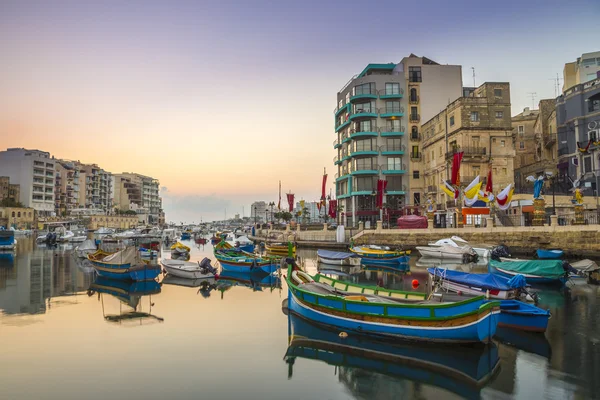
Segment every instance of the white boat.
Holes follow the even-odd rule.
[[[446,245],[456,247],[462,247],[467,245],[472,247],[472,249],[476,252],[479,257],[488,258],[491,256],[491,251],[493,248],[493,246],[472,246],[465,240],[457,236],[452,236],[451,238],[447,238],[441,239],[435,242],[431,242],[427,245],[432,246],[441,246]]]
[[[420,246],[416,247],[422,256],[426,257],[430,257],[442,259],[456,259],[463,260],[469,258],[475,258],[476,254],[472,247],[467,245],[460,247],[456,247],[448,245],[442,245],[440,246]]]
[[[95,231],[96,234],[106,235],[109,234],[114,234],[115,232],[115,230],[110,228],[102,227]]]
[[[200,263],[179,260],[165,259],[160,262],[163,267],[167,272],[170,275],[177,277],[188,279],[193,279],[214,278],[215,274],[211,272],[206,268],[201,266]]]
[[[67,241],[71,243],[77,243],[84,242],[87,238],[87,236],[79,235],[81,236],[74,236],[68,239]]]
[[[12,231],[13,231],[15,237],[23,236],[27,236],[31,234],[33,232],[30,230],[25,230],[19,229],[21,230],[16,230],[12,227],[8,229]]]
[[[361,258],[353,253],[340,252],[324,250],[318,250],[317,253],[318,261],[323,264],[330,265],[355,266],[359,266],[361,263]]]
[[[136,233],[136,232],[132,230],[127,230],[122,232],[116,233],[113,235],[114,237],[123,239],[124,238],[129,238],[137,234]]]
[[[88,239],[75,248],[75,252],[78,258],[87,259],[87,255],[90,254],[94,253],[97,249],[95,242],[92,240]]]

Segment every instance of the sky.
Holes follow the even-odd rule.
[[[0,150],[10,147],[38,148],[58,157],[97,164],[110,172],[136,172],[160,179],[167,221],[200,222],[249,212],[253,200],[277,201],[279,179],[284,193],[290,191],[309,201],[318,199],[324,166],[329,174],[328,187],[334,187],[333,110],[336,105],[336,92],[369,63],[397,62],[412,52],[444,64],[463,65],[463,86],[473,85],[472,66],[477,86],[485,81],[510,81],[513,115],[532,105],[530,93],[536,92],[535,101],[555,97],[554,77],[561,76],[564,63],[573,61],[583,53],[600,50],[600,39],[591,30],[600,22],[600,4],[597,0],[467,1],[283,1],[70,1],[0,0]]]

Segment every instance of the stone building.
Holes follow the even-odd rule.
[[[484,182],[490,168],[492,168],[494,192],[498,191],[514,181],[514,149],[510,111],[510,85],[506,82],[487,82],[477,88],[467,97],[462,97],[451,103],[441,112],[422,125],[423,138],[422,143],[423,153],[422,168],[424,177],[426,198],[431,200],[438,210],[454,205],[454,201],[448,202],[445,195],[439,188],[442,182],[449,179],[453,154],[460,152],[464,154],[461,170],[461,184],[466,185],[478,175]]]
[[[5,176],[0,176],[0,201],[7,199],[9,199],[16,203],[20,201],[20,185],[16,184],[10,184],[10,178]]]
[[[33,208],[11,207],[0,207],[0,226],[11,227],[18,229],[35,229],[36,225],[36,213]]]
[[[96,230],[102,227],[117,229],[128,229],[136,227],[138,224],[138,215],[94,215],[89,217],[88,229]]]
[[[513,134],[515,141],[516,152],[515,165],[515,193],[530,193],[533,189],[533,185],[525,180],[529,176],[537,177],[545,172],[552,172],[555,176],[557,172],[557,149],[556,104],[554,99],[540,100],[538,110],[534,110],[527,116],[522,113],[512,118]],[[564,194],[568,188],[563,187],[563,180],[559,180],[555,190]],[[521,135],[524,126],[525,135]]]

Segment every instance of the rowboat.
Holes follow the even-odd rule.
[[[499,326],[494,337],[495,340],[501,343],[526,352],[539,355],[548,359],[551,358],[552,351],[551,346],[545,335],[542,335],[534,332],[530,332],[502,327]]]
[[[350,248],[350,251],[356,254],[363,259],[367,259],[371,260],[376,259],[392,259],[397,258],[402,256],[406,256],[410,255],[411,251],[409,250],[392,250],[388,247],[384,246],[377,246],[372,245],[368,246],[357,246]]]
[[[269,274],[275,271],[279,268],[279,262],[273,258],[265,258],[248,253],[235,249],[225,249],[221,250],[215,250],[214,254],[216,258],[220,263],[223,271],[243,272],[247,273],[255,270],[259,270]]]
[[[447,246],[457,247],[470,246],[480,258],[489,258],[491,255],[492,246],[472,246],[465,240],[457,236],[453,236],[450,238],[445,238],[434,242],[430,242],[429,245],[431,247],[449,245]]]
[[[460,247],[456,247],[448,245],[442,245],[440,246],[417,246],[416,248],[422,256],[426,257],[430,257],[442,259],[448,259],[467,260],[469,261],[477,259],[477,255],[473,248],[467,245]]]
[[[177,242],[171,246],[170,249],[172,253],[172,254],[181,255],[187,254],[190,252],[190,248],[187,246],[179,242]]]
[[[349,266],[357,266],[361,264],[361,259],[353,253],[331,251],[327,250],[323,250],[319,249],[317,253],[318,262],[328,265]]]
[[[281,243],[273,243],[269,244],[265,244],[265,248],[267,253],[271,255],[287,256],[290,255],[290,249],[291,251],[291,256],[295,256],[297,248],[295,244]]]
[[[90,254],[94,253],[97,249],[96,245],[94,241],[90,239],[88,239],[75,248],[75,252],[78,258],[87,259],[87,255]]]
[[[489,266],[489,272],[511,278],[517,275],[523,275],[528,284],[564,284],[568,278],[568,275],[563,267],[563,262],[560,260],[531,260],[509,261],[503,262],[501,261],[491,260]]]
[[[498,301],[488,301],[482,296],[451,303],[443,303],[428,299],[425,293],[399,291],[339,281],[319,274],[311,276],[289,264],[286,279],[288,286],[288,309],[311,321],[347,330],[357,331],[368,335],[416,340],[440,342],[486,342],[490,341],[497,327],[500,309]]]
[[[520,288],[511,287],[508,283],[509,279],[501,276],[489,273],[485,274],[477,274],[438,268],[428,268],[427,270],[433,282],[438,284],[443,290],[470,295],[487,295],[492,298],[499,299],[511,299],[518,298],[520,294]]]
[[[551,250],[537,249],[536,253],[538,258],[541,259],[557,259],[561,258],[564,254],[565,253],[561,250]]]
[[[112,254],[106,253],[100,250],[87,256],[97,273],[101,276],[113,279],[141,281],[146,280],[152,280],[156,278],[160,272],[160,267],[156,265],[152,265],[143,262],[139,257],[139,254],[136,247],[130,247]]]
[[[189,279],[195,279],[214,278],[216,271],[210,264],[210,260],[206,257],[202,263],[198,263],[179,260],[162,259],[160,263],[169,275]]]
[[[502,300],[500,304],[500,309],[501,311],[498,326],[533,332],[545,332],[547,328],[549,319],[551,315],[549,310],[545,310],[530,304],[525,303],[517,300]]]
[[[390,386],[397,382],[403,384],[407,381],[412,381],[420,387],[435,386],[454,393],[463,398],[479,398],[481,389],[499,372],[500,361],[497,347],[493,342],[485,346],[435,346],[403,341],[391,341],[372,340],[367,336],[349,334],[344,340],[339,337],[339,331],[304,319],[293,313],[288,313],[288,333],[289,343],[284,359],[288,365],[288,379],[294,379],[294,373],[303,373],[303,370],[294,371],[295,360],[299,358],[317,361],[333,366],[337,369],[341,382],[348,385],[359,398],[389,398]],[[355,381],[359,376],[360,382],[373,382],[378,373],[394,379],[385,379],[385,393],[375,393],[370,390],[362,396],[355,391],[363,384]],[[398,393],[406,389],[402,386],[398,388]]]

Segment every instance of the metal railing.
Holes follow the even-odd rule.
[[[418,104],[419,100],[419,96],[415,96],[415,97],[410,96],[409,99],[409,103],[412,104]]]
[[[393,146],[383,145],[385,146],[380,146],[379,149],[381,152],[388,151],[404,151],[406,150],[405,145],[391,145]]]
[[[377,146],[373,145],[367,146],[356,146],[357,141],[356,143],[355,141],[355,146],[352,147],[349,152],[351,155],[360,152],[369,151],[371,152],[378,151]]]
[[[427,188],[427,193],[437,193],[438,191],[438,187],[434,185],[429,185]]]
[[[544,134],[543,137],[543,142],[545,147],[547,148],[552,146],[556,143],[557,139],[557,134]]]
[[[377,130],[378,129],[374,126],[372,126],[368,129],[364,128],[353,128],[349,130],[350,135],[363,132],[376,132]]]
[[[411,132],[410,136],[410,140],[413,141],[420,141],[422,137],[420,133]]]
[[[353,108],[351,116],[352,115],[362,114],[377,113],[378,111],[378,109],[374,107],[361,108],[357,108],[361,106],[359,105],[357,105]]]
[[[446,159],[450,159],[451,158],[456,154],[462,152],[464,153],[464,156],[486,156],[487,154],[487,148],[485,147],[457,147],[450,149],[446,154]]]
[[[398,95],[402,95],[405,93],[404,92],[403,88],[398,87],[397,89],[387,90],[389,89],[382,89],[378,91],[378,93],[380,96],[385,95],[383,96]]]
[[[369,87],[360,87],[359,91],[355,86],[352,91],[351,96],[368,95],[377,95],[377,89],[374,87]]]
[[[387,126],[383,127],[379,127],[379,132],[405,132],[405,127],[403,126],[391,127],[393,126]]]
[[[380,114],[389,113],[404,113],[404,108],[400,106],[401,107],[387,107],[378,109],[378,111]]]
[[[406,164],[401,163],[400,165],[394,165],[382,164],[378,166],[378,169],[382,171],[384,170],[391,171],[406,171]]]
[[[339,158],[340,157],[336,155],[333,159],[333,162],[334,164],[338,162]]]
[[[412,122],[419,122],[420,120],[420,115],[418,114],[412,114],[412,112],[409,116],[409,121]]]
[[[421,160],[422,158],[422,153],[415,153],[411,152],[410,154],[410,158],[413,160]]]

